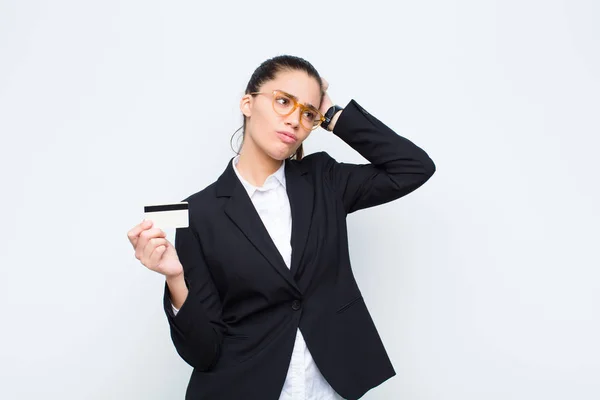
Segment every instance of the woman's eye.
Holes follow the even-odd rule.
[[[306,118],[312,121],[313,120],[316,118],[316,114],[313,112],[309,111],[305,111],[304,115],[305,115]]]
[[[280,104],[285,105],[289,104],[290,102],[290,100],[288,98],[284,97],[277,97],[276,101]]]

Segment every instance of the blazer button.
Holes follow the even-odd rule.
[[[292,303],[292,309],[296,311],[298,311],[301,307],[301,302],[298,300],[294,300]]]

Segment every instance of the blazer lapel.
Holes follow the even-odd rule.
[[[285,169],[286,177],[286,188],[290,202],[292,217],[292,224],[291,245],[292,249],[291,266],[290,270],[293,276],[297,275],[298,271],[307,240],[312,218],[314,198],[314,190],[312,186],[305,176],[306,172],[301,165],[296,162],[287,160]]]
[[[230,160],[227,168],[217,182],[217,197],[230,197],[225,205],[224,210],[227,215],[253,245],[267,260],[272,267],[299,293],[301,293],[292,275],[291,271],[287,267],[281,255],[269,235],[269,234],[243,186],[233,171],[233,167]]]

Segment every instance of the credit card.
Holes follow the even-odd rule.
[[[144,207],[144,219],[153,221],[154,225],[153,226],[162,229],[181,228],[185,228],[189,226],[189,221],[188,202],[182,202],[180,203],[149,205]]]

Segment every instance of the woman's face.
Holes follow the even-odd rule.
[[[321,98],[321,89],[316,79],[301,71],[280,71],[274,79],[263,84],[257,91],[264,94],[251,96],[246,94],[241,100],[240,107],[246,118],[246,128],[243,146],[253,146],[274,159],[281,160],[288,158],[295,153],[298,148],[312,131],[300,124],[300,106],[289,115],[285,116],[280,115],[274,111],[272,92],[276,90],[280,90],[296,97],[298,102],[307,105],[312,105],[319,110]]]

